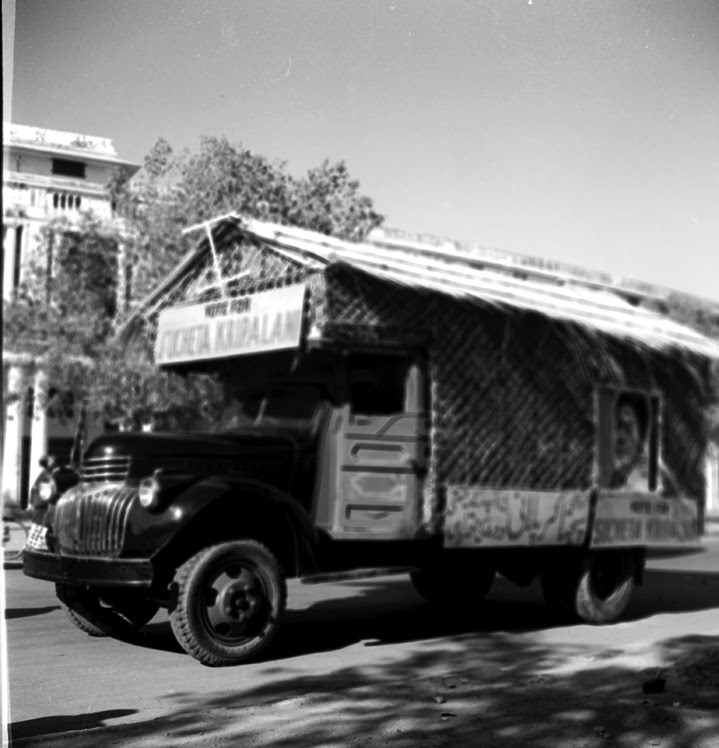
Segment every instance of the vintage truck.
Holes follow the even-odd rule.
[[[53,582],[72,622],[89,634],[126,636],[166,607],[178,643],[199,662],[213,666],[241,663],[258,656],[276,635],[287,600],[286,579],[316,582],[361,574],[408,573],[418,593],[433,604],[473,607],[487,594],[497,573],[523,586],[539,576],[547,603],[560,613],[598,624],[616,620],[642,578],[646,552],[695,550],[703,527],[705,420],[710,362],[719,355],[718,344],[644,306],[645,292],[454,247],[397,240],[359,244],[229,215],[204,225],[205,233],[174,273],[148,298],[117,341],[131,349],[135,323],[156,325],[155,363],[178,371],[211,371],[222,385],[225,403],[219,421],[196,432],[108,433],[90,443],[76,472],[46,470],[32,489],[37,511],[23,564],[26,575]]]

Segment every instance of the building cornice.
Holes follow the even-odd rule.
[[[42,144],[89,149],[94,151],[115,155],[116,151],[112,140],[108,138],[61,130],[26,125],[5,121],[3,121],[3,139],[8,142],[19,142],[33,144]]]
[[[139,170],[140,165],[120,159],[116,156],[103,154],[87,150],[75,149],[49,145],[39,145],[20,143],[4,143],[3,147],[6,154],[10,152],[20,152],[30,154],[39,154],[60,157],[105,165],[111,165],[133,174]]]
[[[140,165],[118,158],[112,139],[71,132],[30,126],[7,122],[3,122],[3,143],[5,154],[10,150],[61,156],[117,166],[133,174],[140,169]]]

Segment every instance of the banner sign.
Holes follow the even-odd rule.
[[[444,528],[444,546],[454,548],[487,547],[512,547],[546,545],[580,545],[585,541],[589,516],[589,491],[548,492],[527,490],[497,489],[488,489],[459,485],[448,485]]]
[[[696,545],[699,539],[697,502],[682,498],[666,498],[639,493],[613,493],[601,492],[597,502],[595,519],[593,524],[591,542],[591,547],[624,546],[659,546]]]
[[[246,354],[273,351],[297,347],[300,342],[305,292],[304,283],[240,297],[184,307],[167,308],[160,313],[155,348],[155,361],[159,365],[221,358]]]

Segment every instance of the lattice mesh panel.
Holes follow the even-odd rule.
[[[443,435],[438,468],[438,481],[499,487],[546,489],[586,488],[590,486],[593,458],[592,388],[588,382],[577,382],[577,366],[548,323],[539,317],[525,314],[505,315],[492,310],[482,310],[468,304],[459,307],[447,303],[442,326],[454,331],[454,335],[436,335],[433,351],[438,361],[437,403],[435,408]]]
[[[217,251],[218,264],[222,278],[221,284],[211,253],[207,254],[202,264],[193,274],[193,279],[186,285],[184,296],[199,304],[221,297],[223,285],[228,295],[235,296],[250,291],[265,290],[303,281],[307,274],[305,267],[253,243],[236,241],[220,247]]]

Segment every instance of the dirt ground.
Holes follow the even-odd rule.
[[[373,678],[347,668],[292,684],[284,695],[276,690],[239,704],[229,690],[198,705],[191,694],[177,694],[176,710],[164,718],[121,726],[89,729],[14,741],[15,748],[77,748],[106,747],[169,748],[173,746],[299,746],[306,748],[353,746],[481,746],[575,748],[662,746],[666,748],[719,748],[719,635],[686,637],[660,642],[642,648],[564,651],[496,637],[492,652],[483,651],[480,664],[473,655],[471,641],[459,637],[443,673],[420,679],[406,677],[418,662],[376,671]]]

